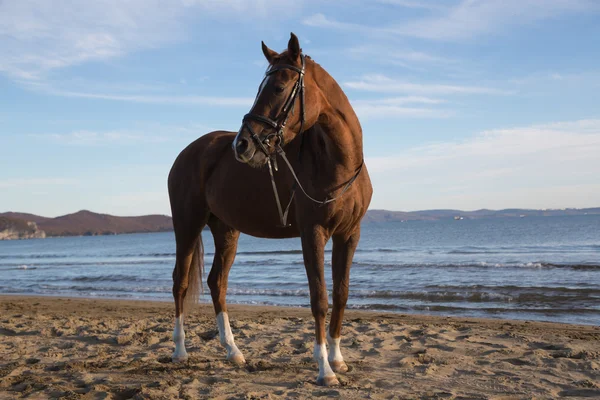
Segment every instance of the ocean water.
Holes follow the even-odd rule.
[[[365,224],[352,269],[348,308],[408,313],[539,320],[600,325],[600,215],[563,217],[533,217],[471,220],[415,221]],[[17,241],[0,241],[0,294],[17,294],[165,300],[172,301],[171,292],[175,245],[173,232],[109,236],[52,238]],[[235,263],[231,271],[228,295],[228,303],[263,304],[309,307],[309,295],[299,239],[272,240],[241,236]],[[207,277],[215,250],[210,232],[203,231]],[[326,249],[326,277],[331,291],[331,242]],[[210,296],[206,293],[201,301],[210,302]]]

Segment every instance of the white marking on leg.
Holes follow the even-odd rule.
[[[187,352],[185,348],[185,335],[183,321],[183,314],[175,319],[175,324],[173,334],[173,339],[175,343],[175,350],[172,356],[172,362],[178,362],[187,360],[188,356]]]
[[[315,340],[314,352],[313,356],[319,367],[319,375],[317,379],[317,383],[321,385],[328,385],[332,384],[337,383],[337,379],[336,380],[335,374],[331,368],[329,363],[327,359],[327,347],[325,343],[319,345]],[[336,382],[332,382],[335,380]]]
[[[234,337],[231,330],[227,312],[222,312],[217,315],[217,323],[219,332],[220,342],[227,350],[227,360],[230,360],[236,363],[245,363],[244,356],[234,343]]]
[[[336,372],[347,372],[348,368],[344,361],[343,357],[340,350],[340,342],[341,338],[331,338],[328,330],[327,335],[327,342],[329,346],[328,360],[332,369]]]
[[[329,349],[328,360],[330,363],[334,361],[337,362],[344,362],[343,357],[340,350],[340,342],[341,338],[331,338],[331,337],[328,331],[327,334],[327,342],[329,346]]]

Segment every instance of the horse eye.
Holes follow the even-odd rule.
[[[283,86],[276,86],[275,88],[275,92],[278,93],[283,93],[283,92],[285,89],[285,87]]]

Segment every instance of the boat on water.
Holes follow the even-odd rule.
[[[454,216],[454,220],[463,220],[464,218],[465,217],[459,216]]]

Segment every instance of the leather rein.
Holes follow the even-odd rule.
[[[305,121],[305,87],[304,83],[305,69],[305,56],[301,53],[301,68],[291,65],[285,64],[273,66],[266,71],[263,81],[275,72],[287,69],[298,73],[298,78],[278,117],[274,120],[264,116],[248,113],[243,117],[242,128],[246,127],[254,141],[267,158],[268,169],[281,223],[280,227],[291,227],[287,222],[288,213],[294,197],[297,186],[309,200],[322,206],[335,201],[341,197],[358,177],[364,165],[364,158],[353,177],[346,184],[338,195],[332,198],[327,197],[323,200],[318,200],[309,195],[300,182],[283,149],[284,141],[283,135],[289,115],[294,113],[296,97],[300,96],[300,128],[298,135],[303,133]],[[295,181],[289,201],[284,211],[282,208],[275,181],[273,170],[278,171],[277,154],[283,159]],[[271,133],[261,140],[248,123],[250,119],[269,126],[275,129],[275,133]],[[270,155],[267,148],[274,146],[276,152]]]

